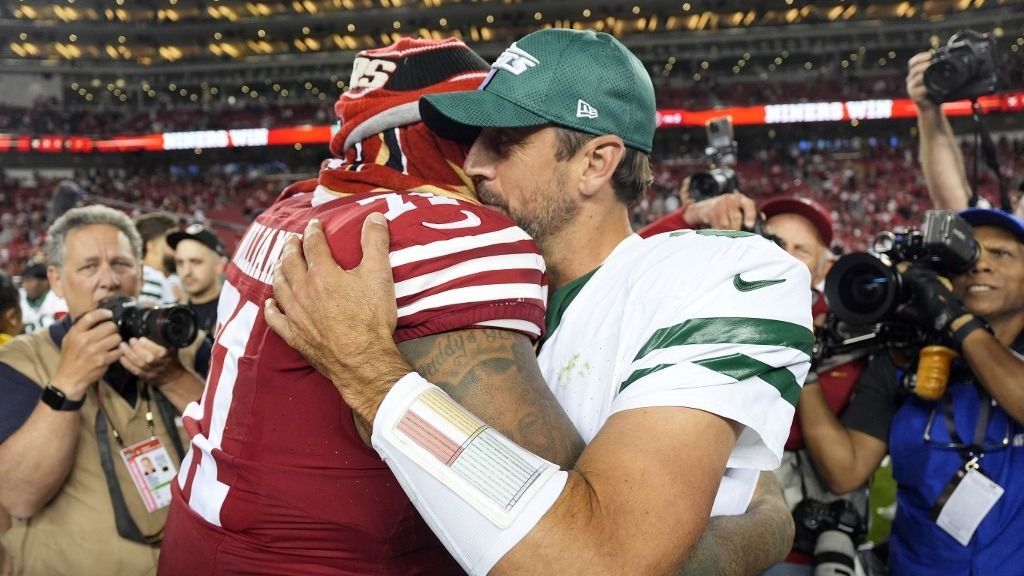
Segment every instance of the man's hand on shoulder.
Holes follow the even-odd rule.
[[[384,396],[394,382],[412,370],[393,341],[397,314],[389,255],[389,238],[387,222],[381,213],[372,213],[364,222],[362,233],[363,259],[355,269],[345,270],[334,261],[321,222],[314,220],[308,224],[301,241],[291,237],[284,249],[273,276],[274,297],[265,303],[264,314],[270,328],[314,367],[333,382],[345,400],[369,428]]]
[[[74,323],[65,336],[61,346],[60,361],[51,383],[60,390],[71,400],[77,401],[83,398],[88,387],[100,379],[110,365],[117,361],[121,356],[121,338],[115,325],[109,321],[112,315],[111,310],[95,309],[83,315]]]

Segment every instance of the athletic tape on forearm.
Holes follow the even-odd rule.
[[[434,385],[413,372],[401,378],[387,395],[379,408],[373,427],[372,444],[393,472],[416,507],[451,554],[470,575],[485,574],[532,529],[560,495],[569,475],[555,465],[519,446],[488,426]]]

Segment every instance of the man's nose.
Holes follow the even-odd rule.
[[[492,156],[487,152],[486,147],[481,144],[479,137],[470,148],[464,164],[464,169],[467,175],[475,181],[480,180],[491,180],[494,176],[494,164]]]
[[[109,264],[103,264],[100,269],[100,286],[113,290],[119,288],[121,284],[121,280],[120,277]]]

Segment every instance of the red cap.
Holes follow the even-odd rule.
[[[329,149],[336,155],[342,155],[347,148],[364,139],[386,130],[420,121],[418,102],[420,96],[440,92],[475,90],[486,76],[490,68],[486,61],[470,49],[460,40],[453,38],[441,40],[403,38],[394,44],[386,47],[362,51],[356,57],[350,82],[350,90],[341,95],[334,108],[341,123],[340,131],[333,136]]]
[[[767,219],[780,214],[796,214],[802,216],[811,222],[817,230],[824,244],[830,247],[833,237],[833,223],[830,213],[820,204],[811,199],[799,197],[777,197],[764,202],[760,208]]]

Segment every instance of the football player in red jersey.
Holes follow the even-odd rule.
[[[532,341],[540,336],[545,307],[544,264],[532,239],[503,215],[480,205],[461,167],[466,148],[433,135],[420,121],[417,100],[425,93],[475,88],[490,67],[459,40],[436,41],[404,39],[392,46],[358,54],[348,92],[335,105],[342,126],[330,145],[336,157],[324,162],[318,178],[291,185],[250,227],[231,260],[220,301],[213,361],[202,400],[189,406],[182,419],[193,440],[177,480],[160,563],[160,574],[441,574],[462,573],[414,509],[389,469],[362,439],[349,410],[330,383],[268,328],[262,315],[263,302],[272,295],[271,274],[288,237],[301,234],[311,218],[322,222],[335,260],[348,268],[361,259],[360,232],[368,213],[380,212],[390,221],[392,258],[399,318],[395,339],[418,370],[447,385],[450,393],[485,416],[516,441],[555,462],[572,463],[583,444],[534,367],[512,359],[533,355]]]

